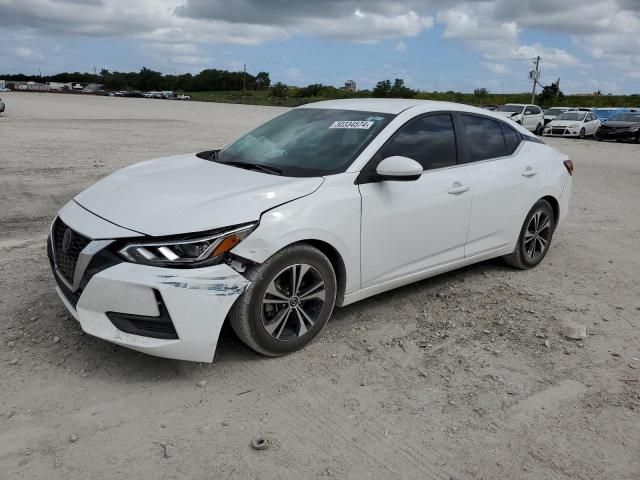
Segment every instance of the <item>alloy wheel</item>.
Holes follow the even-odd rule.
[[[531,218],[525,232],[524,241],[524,249],[527,256],[531,261],[535,261],[544,254],[548,246],[552,234],[551,227],[551,220],[545,211],[538,210]]]
[[[295,264],[288,267],[278,273],[268,285],[262,300],[262,324],[267,333],[274,338],[281,341],[293,340],[302,336],[308,332],[319,318],[326,300],[325,282],[319,271],[313,266],[306,264]]]

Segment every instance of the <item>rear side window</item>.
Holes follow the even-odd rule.
[[[420,118],[413,121],[401,128],[394,137],[382,150],[382,158],[393,156],[403,156],[413,159],[422,165],[425,171],[455,165],[457,161],[455,134],[452,120],[450,114],[437,114]]]
[[[506,146],[507,154],[510,155],[514,153],[518,146],[521,140],[520,136],[517,132],[507,125],[501,122],[502,132],[503,130],[504,139]]]
[[[461,115],[465,139],[468,149],[469,156],[468,161],[473,162],[505,156],[508,154],[504,136],[501,126],[501,122],[484,117],[465,115]]]

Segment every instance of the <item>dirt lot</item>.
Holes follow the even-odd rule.
[[[525,272],[511,270],[498,261],[482,263],[337,310],[324,333],[307,349],[284,358],[264,359],[243,346],[229,330],[223,335],[214,365],[164,360],[140,354],[85,336],[58,300],[45,255],[45,236],[55,212],[75,194],[116,168],[145,159],[218,146],[282,110],[273,108],[154,100],[3,93],[8,109],[0,119],[0,242],[2,289],[0,296],[0,479],[260,479],[324,477],[346,479],[640,479],[640,146],[569,140],[547,141],[570,155],[576,165],[572,212],[557,232],[551,252],[538,268]],[[585,325],[589,336],[580,342],[562,338],[562,322],[569,320]],[[254,451],[249,443],[260,435],[271,441],[268,450]]]

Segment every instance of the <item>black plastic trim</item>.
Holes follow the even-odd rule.
[[[161,296],[160,292],[154,289],[154,293],[160,313],[157,317],[114,312],[106,312],[106,314],[114,326],[123,332],[140,336],[161,339],[177,339],[179,338],[172,321]]]

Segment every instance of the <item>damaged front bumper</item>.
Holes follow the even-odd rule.
[[[75,263],[71,266],[53,252],[60,250],[60,245],[53,241],[55,222],[46,248],[56,283],[56,290],[68,310],[80,324],[83,331],[93,336],[142,352],[157,356],[188,361],[209,362],[213,360],[220,332],[229,311],[238,297],[245,291],[249,281],[227,264],[191,269],[164,268],[126,262],[102,246],[112,242],[87,238]],[[65,228],[72,228],[78,225],[67,216]],[[92,232],[109,225],[95,224]],[[104,221],[96,218],[90,222]]]
[[[178,270],[126,263],[122,263],[105,270],[92,277],[82,292],[74,309],[58,286],[57,290],[67,307],[79,322],[85,332],[96,337],[142,352],[167,358],[212,363],[222,326],[230,309],[237,298],[245,291],[248,281],[226,264],[199,269]]]

